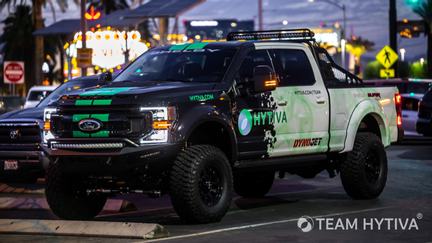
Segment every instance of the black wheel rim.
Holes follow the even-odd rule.
[[[202,200],[206,206],[211,207],[215,206],[220,200],[222,196],[224,187],[223,183],[223,179],[220,172],[214,167],[210,166],[206,166],[201,173],[200,177],[199,186],[200,196]]]
[[[365,161],[365,173],[367,181],[372,184],[375,184],[378,180],[380,176],[381,172],[381,165],[380,158],[378,152],[374,150],[370,150],[367,155]]]

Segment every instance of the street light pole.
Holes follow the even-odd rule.
[[[263,29],[263,5],[262,0],[258,0],[258,22],[259,30],[262,31]]]
[[[87,25],[85,17],[86,9],[86,0],[81,0],[81,22],[80,20],[81,27],[82,45],[82,49],[86,49],[86,39]],[[81,70],[81,76],[87,76],[87,67],[82,67]]]
[[[345,50],[346,36],[347,24],[346,9],[346,5],[344,4],[342,4],[336,1],[330,0],[307,0],[312,3],[315,2],[324,2],[334,6],[342,10],[343,14],[343,27],[341,33],[341,57],[342,67],[346,68],[345,57]]]

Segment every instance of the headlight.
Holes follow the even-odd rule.
[[[47,140],[53,139],[55,138],[51,131],[51,116],[56,113],[56,108],[45,108],[44,111],[44,115],[43,135],[43,143],[45,144],[49,141]]]
[[[168,129],[171,127],[172,123],[176,118],[176,112],[175,107],[169,106],[171,107],[141,107],[140,110],[142,112],[152,112],[152,131],[140,139],[140,144],[157,143],[162,143],[168,141]]]

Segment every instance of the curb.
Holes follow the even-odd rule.
[[[68,236],[93,237],[104,237],[138,239],[153,239],[170,236],[168,232],[163,226],[157,224],[136,223],[120,222],[85,221],[44,220],[27,220],[5,219],[0,219],[0,234],[28,234],[45,235]]]
[[[0,197],[0,210],[50,210],[50,209],[46,200],[44,197],[34,198],[36,197],[22,197],[18,198],[14,197]],[[108,199],[103,209],[102,213],[112,213],[125,212],[136,211],[137,209],[134,204],[128,201],[120,199]]]

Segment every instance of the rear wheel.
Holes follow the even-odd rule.
[[[70,220],[86,220],[91,219],[98,215],[105,205],[107,199],[104,195],[91,194],[87,193],[85,185],[80,178],[68,175],[62,172],[59,167],[59,162],[51,165],[47,171],[46,186],[45,192],[47,201],[54,214],[60,218]]]
[[[343,186],[348,195],[355,199],[371,199],[379,196],[385,187],[387,176],[387,159],[384,147],[380,139],[374,133],[359,133],[356,137],[353,150],[347,154],[346,160],[341,163],[340,173]]]
[[[270,190],[272,186],[274,181],[274,177],[275,173],[271,171],[271,172],[264,171],[262,172],[253,172],[255,173],[247,172],[239,172],[235,173],[234,180],[234,186],[235,192],[239,195],[243,197],[252,198],[262,197],[266,195]]]
[[[221,150],[213,146],[207,145],[196,145],[188,148],[179,154],[173,165],[170,181],[170,194],[172,203],[177,214],[185,221],[191,223],[207,223],[220,221],[227,211],[230,205],[232,197],[232,176],[231,167],[227,158]]]

